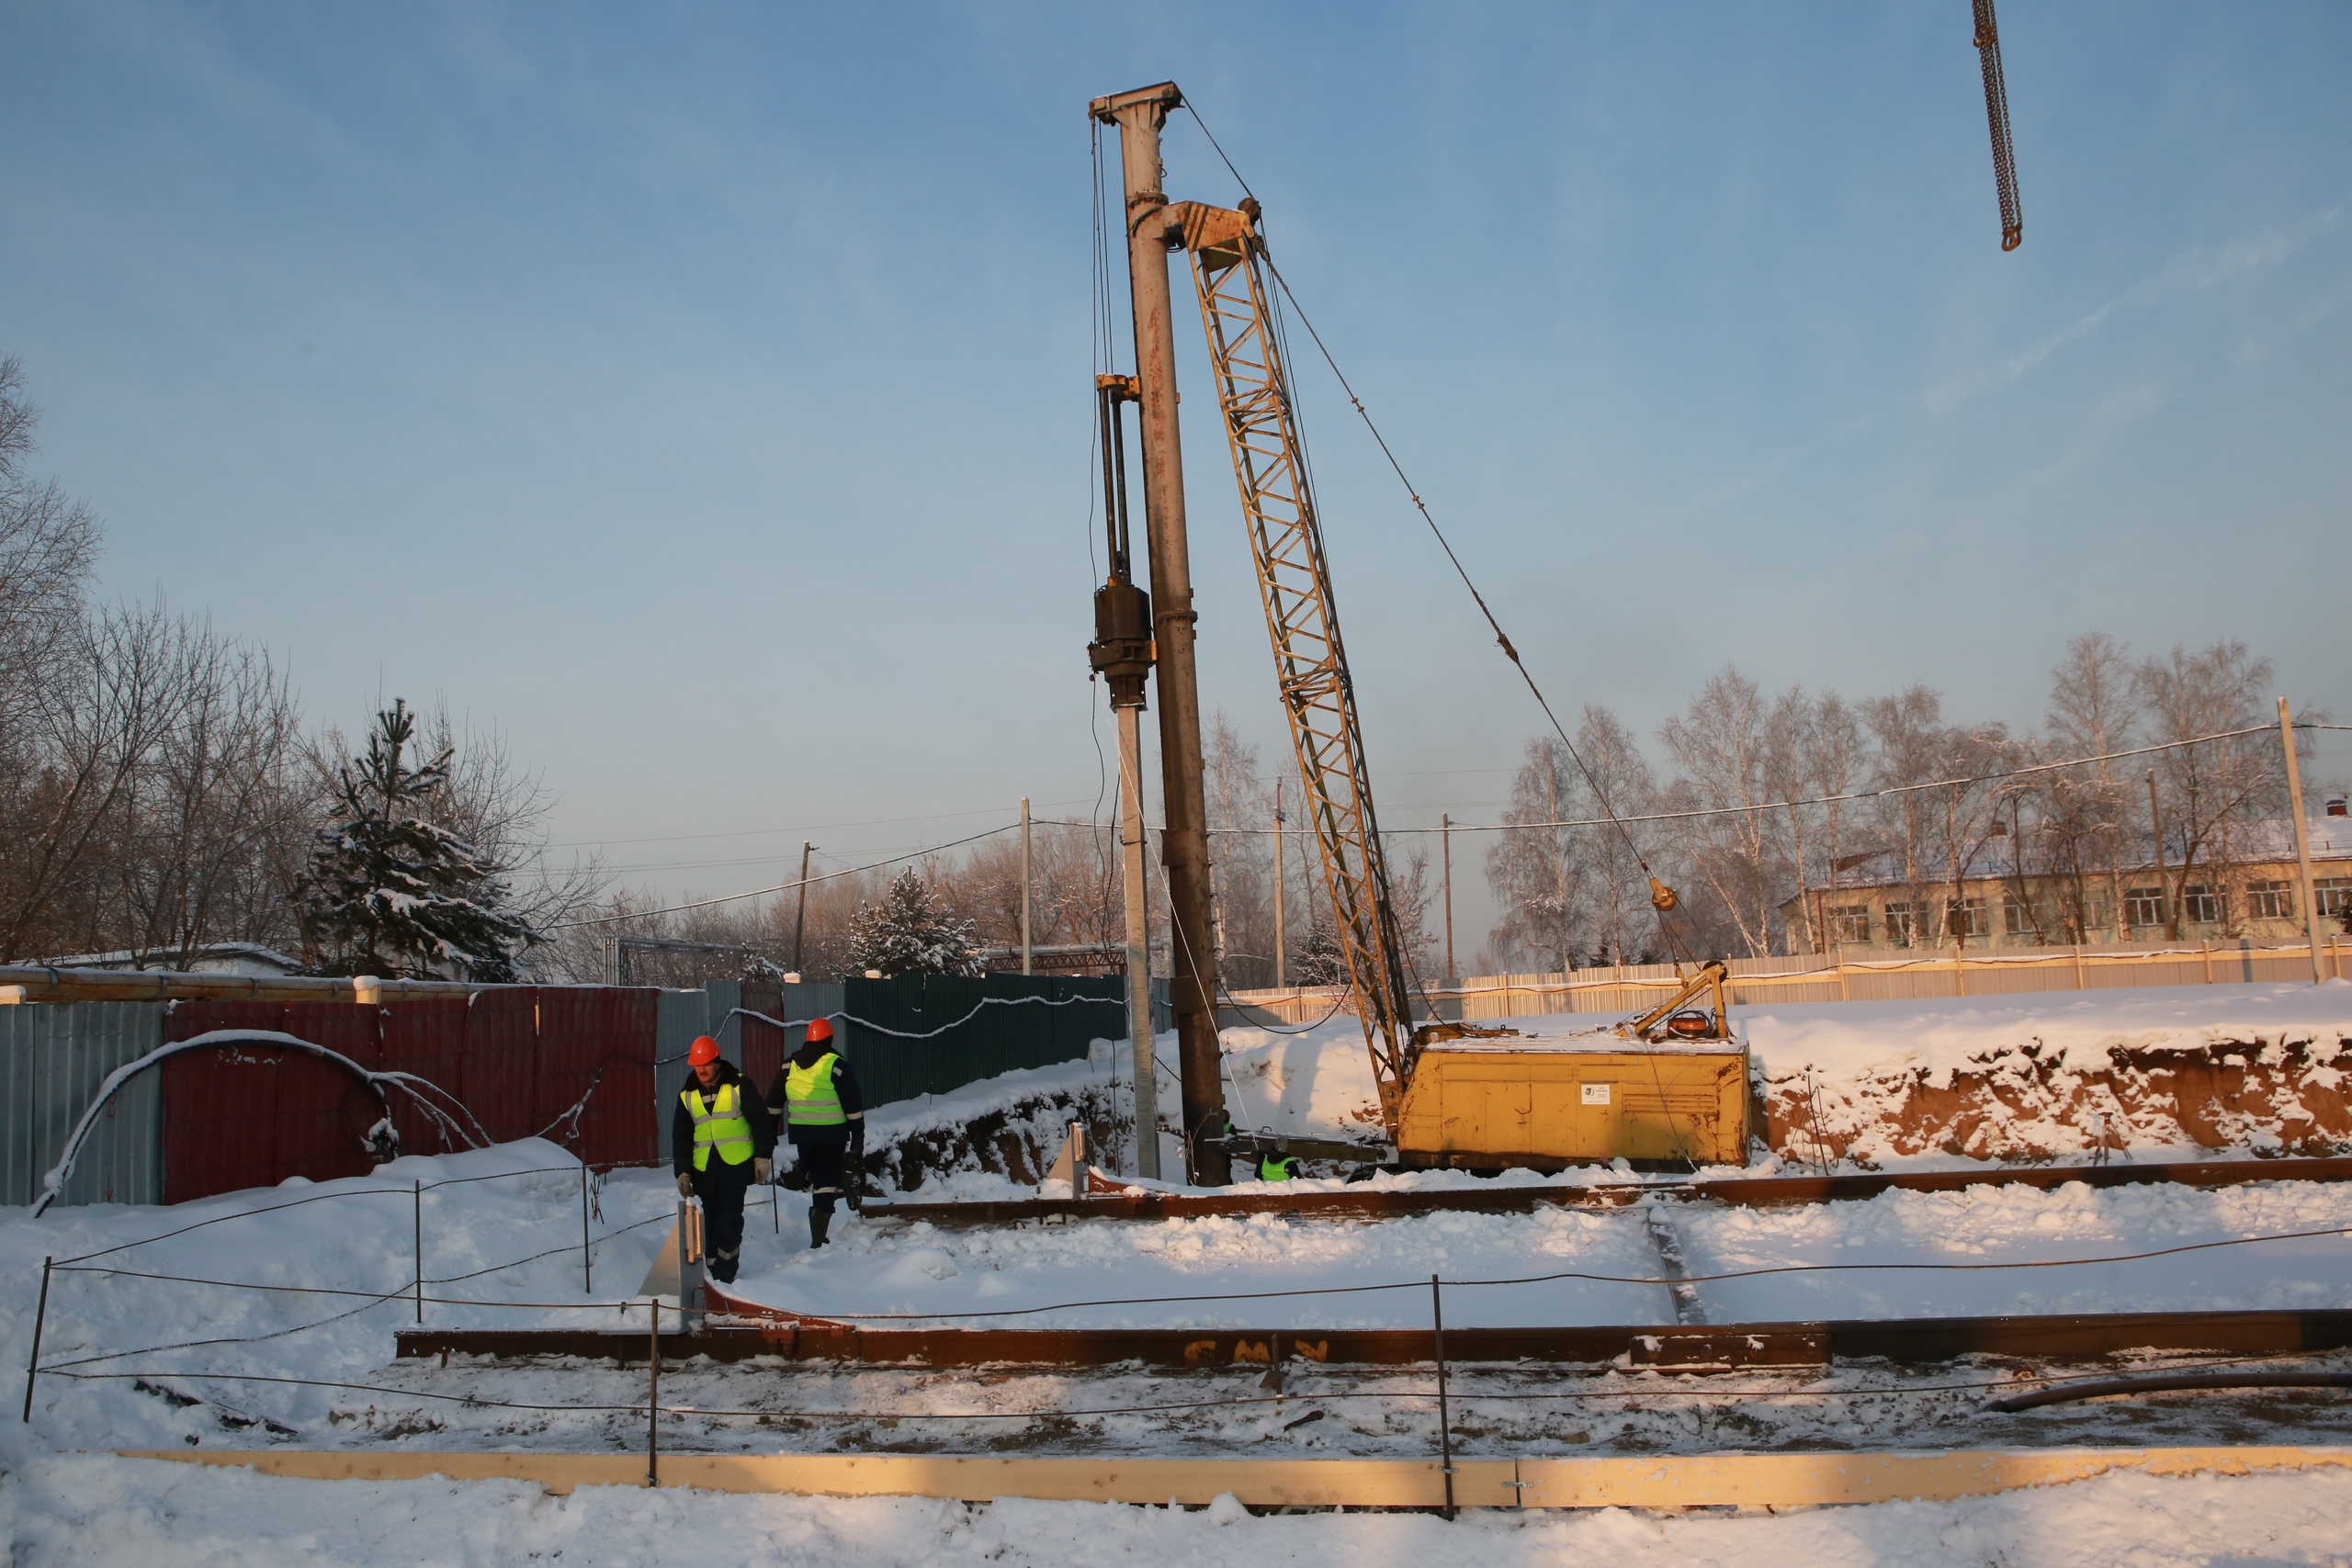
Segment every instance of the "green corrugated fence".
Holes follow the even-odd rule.
[[[999,974],[974,978],[909,975],[882,980],[849,979],[843,985],[847,1014],[910,1035],[956,1026],[933,1037],[910,1041],[852,1022],[844,1027],[843,1048],[872,1106],[948,1090],[1017,1068],[1035,1068],[1087,1057],[1091,1040],[1125,1038],[1125,981],[1117,977],[1026,976]]]

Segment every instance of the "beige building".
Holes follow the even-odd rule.
[[[2226,867],[2159,865],[2145,839],[2109,863],[2085,867],[2080,876],[2046,871],[2030,839],[2023,845],[1998,826],[1952,878],[1938,855],[1923,859],[1907,879],[1899,851],[1849,857],[1836,874],[1780,906],[1792,953],[1951,946],[1955,937],[1965,949],[2249,939],[2258,942],[2301,942],[2306,939],[2291,820],[2255,823]],[[2338,796],[2309,826],[2316,900],[2326,929],[2341,931],[2352,906],[2352,820]]]

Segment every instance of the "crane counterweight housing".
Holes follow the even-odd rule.
[[[1532,1034],[1459,1023],[1414,1022],[1416,990],[1388,878],[1320,525],[1300,438],[1257,200],[1229,209],[1130,189],[1130,236],[1188,254],[1308,818],[1321,855],[1324,890],[1374,1069],[1380,1117],[1398,1160],[1407,1165],[1550,1168],[1616,1158],[1696,1164],[1745,1163],[1749,1116],[1747,1053],[1724,1012],[1721,964],[1702,967],[1664,1006],[1611,1029]],[[1101,119],[1139,102],[1159,114],[1182,100],[1170,83],[1091,105]],[[1107,603],[1098,610],[1097,668],[1109,671],[1108,648],[1116,642]],[[1711,989],[1712,1010],[1687,1005]]]

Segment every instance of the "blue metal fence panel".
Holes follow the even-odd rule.
[[[162,1044],[164,1004],[154,1002],[27,1003],[0,1008],[0,1203],[28,1205],[107,1074]],[[136,1076],[117,1094],[84,1146],[60,1202],[160,1204],[163,1195],[160,1077],[153,1070]]]
[[[820,1016],[831,1016],[842,1012],[845,1006],[845,989],[842,982],[789,984],[781,987],[783,1011],[775,1015],[788,1021],[803,1021]],[[796,1043],[803,1037],[796,1031],[792,1037]]]
[[[695,1037],[707,1032],[712,999],[705,990],[663,990],[659,997],[657,1011],[657,1039],[655,1081],[655,1111],[660,1159],[666,1164],[672,1157],[672,1109],[683,1092],[690,1069],[684,1057]]]

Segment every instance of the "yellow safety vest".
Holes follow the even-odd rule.
[[[1260,1178],[1262,1181],[1285,1181],[1295,1178],[1295,1156],[1278,1156],[1270,1153],[1261,1156]]]
[[[694,1168],[698,1171],[707,1170],[710,1152],[715,1145],[724,1164],[739,1167],[754,1157],[752,1129],[741,1108],[741,1084],[730,1083],[722,1085],[707,1103],[700,1089],[692,1086],[684,1092],[684,1102],[694,1120]]]
[[[846,1121],[833,1077],[833,1066],[838,1059],[837,1054],[828,1052],[812,1066],[804,1068],[795,1061],[787,1070],[787,1120],[793,1125],[842,1125]]]

